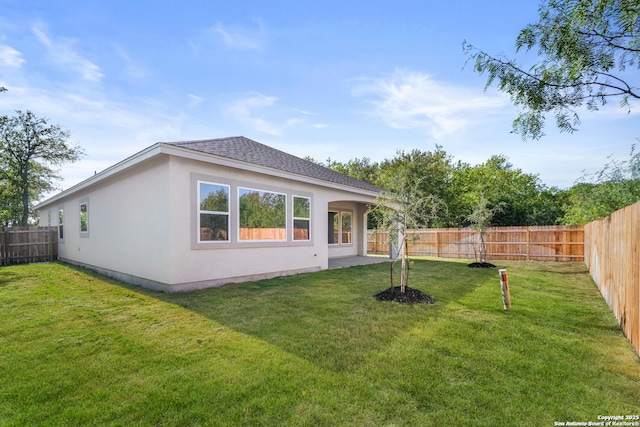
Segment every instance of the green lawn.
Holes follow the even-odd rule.
[[[372,295],[388,286],[388,265],[384,264],[294,276],[184,294],[169,295],[125,285],[57,263],[0,268],[0,425],[161,425],[454,426],[553,426],[555,421],[598,421],[598,415],[640,415],[640,362],[590,278],[584,266],[576,263],[501,262],[509,271],[512,311],[503,310],[497,270],[469,269],[463,261],[415,260],[409,284],[437,298],[435,305],[407,305],[377,302]]]

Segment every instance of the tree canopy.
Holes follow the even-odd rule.
[[[527,52],[537,49],[538,62],[528,68],[511,59],[501,56],[493,56],[465,41],[463,47],[476,72],[487,75],[486,87],[496,84],[499,90],[509,94],[514,105],[521,109],[521,114],[513,121],[513,131],[522,135],[523,139],[538,139],[543,136],[546,114],[554,113],[557,127],[562,131],[573,132],[581,124],[577,109],[585,105],[588,110],[596,110],[613,98],[619,100],[621,107],[630,108],[629,99],[640,99],[640,88],[634,79],[637,75],[628,71],[640,69],[640,0],[544,0],[539,9],[539,21],[522,29],[516,39],[516,53],[523,49]]]
[[[27,226],[32,212],[32,202],[46,192],[54,189],[53,182],[60,179],[59,171],[52,169],[52,165],[59,166],[68,162],[76,162],[84,153],[80,147],[69,144],[70,133],[59,126],[49,124],[46,119],[37,117],[30,111],[17,111],[14,117],[0,117],[0,202],[2,202],[2,222]]]
[[[486,197],[488,209],[500,205],[504,206],[492,219],[494,226],[524,225],[555,225],[563,213],[561,203],[560,190],[546,187],[536,175],[526,173],[514,167],[505,156],[495,155],[482,164],[472,165],[455,161],[441,146],[437,145],[433,151],[423,151],[415,149],[409,152],[398,151],[394,157],[377,163],[366,160],[355,159],[345,163],[330,161],[325,165],[335,170],[376,185],[396,193],[402,193],[397,187],[400,181],[403,188],[410,188],[413,193],[420,194],[420,198],[433,197],[441,202],[437,217],[430,218],[429,227],[458,227],[464,224],[481,197]],[[383,220],[374,210],[374,215],[369,221],[374,226],[380,226]],[[362,173],[362,164],[367,164],[366,173]]]
[[[564,224],[578,225],[585,224],[591,221],[602,218],[617,210],[632,204],[640,199],[640,154],[633,145],[631,150],[629,159],[624,161],[618,161],[612,158],[597,172],[593,174],[586,174],[570,189],[565,192],[564,215],[561,220]]]

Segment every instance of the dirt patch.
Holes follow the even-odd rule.
[[[467,265],[469,266],[467,267],[474,268],[496,268],[496,266],[494,264],[486,262],[475,262]]]
[[[416,289],[411,288],[407,286],[403,294],[400,290],[400,285],[392,288],[388,288],[383,291],[376,294],[373,296],[379,301],[392,301],[406,303],[426,303],[431,304],[435,303],[435,298]]]

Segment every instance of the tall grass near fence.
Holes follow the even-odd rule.
[[[585,226],[585,262],[602,295],[613,312],[625,334],[632,343],[636,351],[640,356],[640,201],[632,205],[617,211],[603,219],[591,222]]]
[[[584,235],[582,226],[534,226],[530,227],[494,227],[489,229],[485,236],[487,255],[487,260],[529,260],[552,261],[582,261],[584,254]],[[409,231],[408,248],[409,256],[431,256],[443,258],[451,258],[474,259],[477,248],[475,245],[478,240],[478,233],[468,228],[459,228],[413,230]],[[377,254],[385,255],[389,253],[388,234],[383,231],[370,231],[368,237],[368,253]]]

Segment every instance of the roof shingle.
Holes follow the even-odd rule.
[[[310,161],[286,153],[242,136],[190,141],[167,142],[163,143],[234,160],[304,176],[369,191],[380,192],[381,188],[366,182],[358,180]]]

